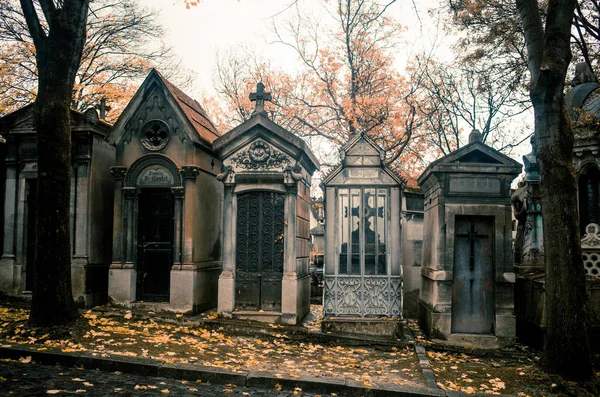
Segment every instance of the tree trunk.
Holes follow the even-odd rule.
[[[573,133],[563,96],[563,86],[541,87],[541,81],[532,97],[535,113],[536,141],[541,143],[538,147],[538,160],[540,165],[541,189],[544,223],[544,243],[546,263],[545,289],[546,293],[546,318],[545,365],[549,371],[559,373],[570,379],[588,379],[592,374],[591,357],[587,329],[587,295],[585,281],[585,274],[581,252],[577,203],[577,187],[572,159]],[[553,98],[550,102],[543,98]]]
[[[578,223],[577,190],[572,154],[574,136],[564,99],[564,83],[568,65],[571,59],[570,44],[570,33],[576,0],[551,0],[548,4],[545,29],[543,30],[537,0],[516,0],[527,44],[529,69],[531,76],[531,99],[535,116],[535,135],[538,146],[537,156],[540,167],[541,193],[544,228],[546,311],[546,332],[544,362],[547,369],[570,379],[586,379],[592,376],[591,353],[586,325],[587,321],[586,311],[587,297]]]
[[[59,3],[48,0],[39,0],[40,5],[48,25],[48,33],[43,29],[31,0],[20,0],[36,49],[36,57],[38,73],[38,94],[34,104],[34,120],[36,128],[38,158],[37,243],[35,255],[32,303],[29,323],[46,326],[73,323],[79,316],[72,294],[71,281],[70,196],[71,178],[71,148],[70,107],[75,77],[80,62],[85,35],[88,0],[65,0]]]

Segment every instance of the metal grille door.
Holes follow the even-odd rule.
[[[284,225],[284,195],[279,193],[259,191],[239,195],[237,202],[237,235],[236,258],[236,308],[240,310],[254,310],[281,311],[281,286],[283,271],[283,255],[284,247],[283,243]]]

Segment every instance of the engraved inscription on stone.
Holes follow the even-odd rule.
[[[350,178],[379,178],[379,170],[375,169],[348,169],[348,174]]]
[[[450,177],[449,186],[449,193],[480,193],[497,195],[501,193],[501,184],[500,180],[496,178],[480,177]]]
[[[141,187],[165,187],[173,186],[174,182],[173,175],[163,166],[156,165],[154,166],[150,166],[144,169],[140,174],[138,178],[137,185]]]
[[[35,143],[24,143],[20,146],[19,151],[20,158],[21,157],[32,158],[37,156],[37,148]]]

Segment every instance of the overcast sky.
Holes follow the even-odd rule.
[[[255,48],[274,64],[290,71],[299,64],[296,55],[283,45],[268,44],[266,40],[270,37],[270,25],[273,17],[281,19],[286,17],[286,10],[293,0],[202,0],[198,6],[186,9],[182,0],[139,0],[142,4],[159,10],[160,18],[168,33],[166,39],[174,48],[183,61],[184,66],[197,73],[197,87],[191,95],[197,97],[200,92],[213,94],[212,76],[215,65],[215,55],[218,50],[223,51],[239,44],[249,44]],[[437,35],[438,24],[428,15],[428,10],[439,2],[434,0],[400,0],[389,8],[388,13],[409,29],[401,36],[402,45],[398,48],[397,67],[402,68],[412,53],[431,47],[433,41]],[[298,0],[300,6],[317,14],[323,10],[321,6],[323,0]],[[441,56],[448,56],[449,52],[440,47]]]

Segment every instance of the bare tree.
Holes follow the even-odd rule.
[[[36,65],[38,72],[38,88],[33,110],[38,150],[38,196],[44,198],[44,205],[37,207],[37,240],[34,270],[34,281],[31,310],[29,322],[38,325],[68,324],[80,317],[71,294],[70,207],[71,155],[70,106],[74,84],[85,42],[85,29],[88,12],[88,0],[39,0],[39,7],[35,6],[33,0],[21,0],[23,13],[36,50]]]
[[[80,67],[77,73],[73,93],[72,108],[82,111],[96,104],[103,98],[109,99],[113,110],[108,116],[115,119],[135,91],[135,82],[141,81],[151,67],[157,67],[169,78],[176,81],[178,85],[185,87],[191,83],[190,74],[183,71],[172,52],[171,48],[156,40],[164,35],[164,29],[158,21],[157,11],[140,6],[138,0],[91,0],[87,25],[87,36]],[[0,80],[3,84],[0,88],[0,114],[5,114],[35,99],[38,74],[35,61],[35,47],[31,36],[28,31],[23,13],[14,0],[0,0]],[[46,26],[46,22],[41,20],[42,26]]]
[[[574,136],[564,98],[565,77],[571,58],[570,40],[572,23],[577,2],[573,0],[549,0],[544,24],[537,0],[516,0],[527,48],[527,58],[530,75],[530,96],[535,116],[535,136],[538,147],[537,156],[540,165],[541,191],[544,222],[546,313],[545,362],[549,370],[573,379],[587,379],[593,375],[587,328],[586,308],[587,298],[584,269],[581,250],[577,210],[577,188],[572,158]]]

